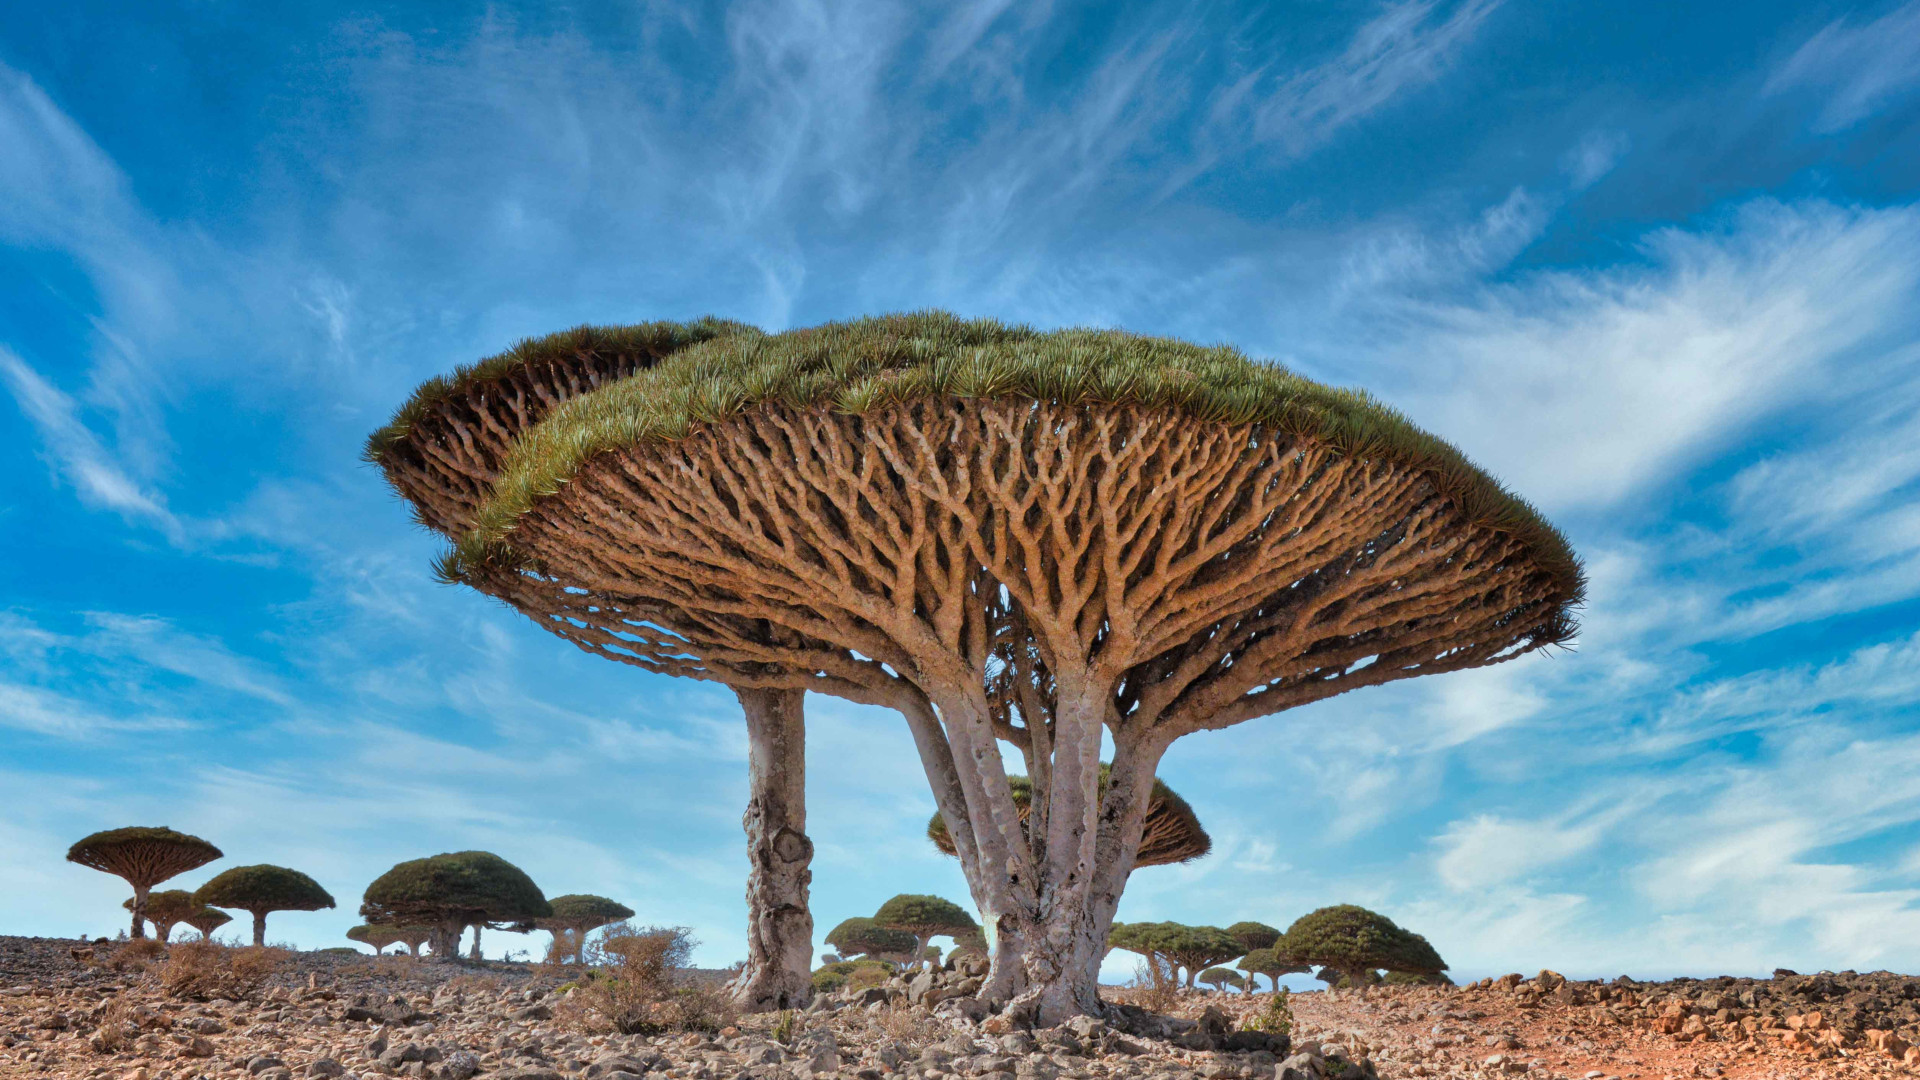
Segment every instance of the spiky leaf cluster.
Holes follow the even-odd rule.
[[[288,910],[311,911],[335,907],[335,899],[309,875],[292,869],[266,863],[232,868],[221,873],[201,886],[194,895],[199,902],[208,906],[242,910],[256,913]]]
[[[1352,975],[1384,969],[1414,973],[1440,973],[1448,966],[1424,937],[1400,928],[1389,918],[1356,905],[1338,905],[1319,909],[1294,921],[1274,949],[1301,962]]]
[[[552,909],[537,885],[522,870],[493,853],[477,851],[441,854],[398,864],[368,886],[359,912],[370,924],[397,926],[423,925],[462,926],[483,922],[531,926],[535,920],[552,916]]]
[[[1201,421],[1260,425],[1281,435],[1314,440],[1357,458],[1394,458],[1421,472],[1458,507],[1467,521],[1520,539],[1542,570],[1556,580],[1562,609],[1577,603],[1584,590],[1583,572],[1565,539],[1532,508],[1466,459],[1462,453],[1363,392],[1330,388],[1223,346],[1210,347],[1113,331],[1077,329],[1046,331],[923,311],[836,323],[773,335],[729,333],[683,349],[647,373],[568,400],[520,438],[493,492],[442,574],[459,581],[466,566],[516,561],[505,545],[516,519],[599,452],[646,442],[671,441],[764,403],[860,414],[894,403],[927,398],[1027,398],[1071,404],[1132,405],[1173,408]],[[1574,627],[1569,614],[1540,632],[1550,638],[1571,637]]]

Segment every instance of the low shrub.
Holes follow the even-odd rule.
[[[166,955],[168,949],[160,942],[150,938],[132,938],[117,946],[104,963],[116,972],[144,972]]]
[[[1255,1015],[1244,1025],[1246,1030],[1259,1031],[1277,1035],[1291,1035],[1294,1019],[1290,1005],[1290,991],[1283,985],[1270,995],[1265,1010]]]
[[[654,1035],[687,1031],[715,1032],[735,1021],[735,1009],[723,989],[703,985],[689,975],[689,958],[695,942],[684,927],[639,927],[615,923],[599,941],[589,944],[589,956],[599,968],[588,973],[559,1004],[554,1013],[558,1022],[588,1034]]]
[[[812,985],[816,992],[828,993],[850,986],[856,990],[885,983],[895,971],[892,965],[882,961],[861,959],[853,961],[841,960],[827,963],[812,974]]]
[[[1149,954],[1135,964],[1134,977],[1129,984],[1131,1002],[1151,1012],[1163,1014],[1170,1013],[1178,1002],[1179,988],[1178,974],[1166,958],[1157,954]]]
[[[219,998],[242,1000],[250,998],[290,959],[287,950],[268,946],[230,948],[216,942],[196,941],[174,945],[158,972],[162,993],[179,1000],[204,1001]]]

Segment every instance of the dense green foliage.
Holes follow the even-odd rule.
[[[1454,986],[1453,980],[1441,972],[1421,973],[1401,971],[1389,971],[1382,981],[1385,985],[1402,986],[1422,985],[1427,986]]]
[[[851,983],[857,985],[876,985],[890,977],[894,969],[891,965],[875,960],[846,960],[825,964],[814,972],[811,979],[813,988],[817,993],[825,993],[837,990]]]
[[[1212,987],[1217,991],[1224,987],[1229,986],[1243,990],[1247,989],[1247,980],[1242,974],[1230,968],[1218,966],[1205,968],[1197,977],[1198,982]]]
[[[232,921],[232,917],[226,913],[211,907],[203,907],[183,920],[202,934],[206,938],[210,938],[212,933],[220,927]]]
[[[203,905],[197,902],[191,892],[178,889],[151,892],[148,897],[145,911],[146,919],[156,927],[156,939],[165,942],[170,935],[172,927],[187,920],[201,910]],[[129,898],[122,906],[129,911],[133,910],[133,899]]]
[[[1255,921],[1241,921],[1227,927],[1226,931],[1249,950],[1269,949],[1280,937],[1281,931],[1274,927]]]
[[[481,384],[502,382],[519,371],[547,363],[580,367],[582,358],[628,356],[655,361],[678,350],[723,334],[758,334],[762,331],[744,324],[709,317],[689,323],[655,322],[628,326],[583,326],[516,343],[507,351],[458,368],[450,374],[433,378],[418,387],[389,423],[371,435],[365,449],[365,459],[379,465],[391,447],[408,437],[414,425],[442,402]]]
[[[96,832],[72,844],[66,856],[68,861],[123,877],[132,869],[128,862],[137,856],[163,853],[158,861],[163,864],[164,877],[148,877],[144,884],[151,885],[174,875],[223,857],[223,853],[209,841],[165,827],[127,827]],[[144,883],[129,878],[136,885]]]
[[[841,921],[822,940],[832,946],[843,956],[849,959],[865,955],[905,959],[911,958],[917,943],[916,934],[881,927],[871,917],[854,917]]]
[[[348,939],[371,946],[377,953],[382,951],[388,946],[402,941],[401,932],[396,928],[375,926],[363,924],[351,928],[344,934]]]
[[[1192,986],[1197,972],[1241,955],[1247,950],[1225,929],[1211,926],[1191,926],[1174,922],[1141,922],[1137,923],[1116,923],[1110,928],[1108,942],[1110,947],[1138,953],[1151,959],[1157,957],[1186,970],[1186,984]]]
[[[309,911],[335,907],[335,899],[310,876],[292,869],[268,864],[258,864],[228,869],[202,885],[193,895],[203,905],[254,912],[294,910]]]
[[[942,935],[957,935],[978,931],[977,924],[970,914],[958,905],[937,896],[917,894],[900,894],[885,902],[873,917],[873,923],[880,928],[901,931],[922,939]]]
[[[473,530],[441,572],[456,581],[469,563],[512,561],[505,543],[516,519],[541,497],[557,490],[589,459],[603,451],[647,442],[680,440],[700,425],[721,421],[763,404],[863,413],[897,402],[933,397],[1038,399],[1072,403],[1160,407],[1206,422],[1250,424],[1321,443],[1352,456],[1394,460],[1425,475],[1457,505],[1469,522],[1513,535],[1532,549],[1532,557],[1557,579],[1563,605],[1576,604],[1585,587],[1580,567],[1565,539],[1532,508],[1468,461],[1461,453],[1363,392],[1330,388],[1223,346],[1209,347],[1109,330],[1071,329],[1044,332],[934,311],[869,318],[773,334],[727,334],[677,351],[646,371],[565,402],[521,437]]]
[[[552,910],[538,886],[520,868],[489,852],[468,851],[442,854],[399,863],[368,886],[359,912],[370,924],[395,926],[428,925],[457,928],[484,922],[531,926],[535,920],[552,916]]]
[[[1211,839],[1188,802],[1156,777],[1149,802],[1146,838],[1136,856],[1136,867],[1188,862],[1206,855],[1211,849]],[[1011,795],[1024,823],[1031,811],[1033,788],[1030,777],[1012,774],[1008,780]],[[927,835],[939,851],[951,856],[956,854],[943,814],[936,812],[929,821]],[[1111,764],[1102,762],[1097,790],[1104,792],[1110,779]]]
[[[1304,973],[1310,971],[1310,966],[1280,952],[1277,946],[1251,950],[1236,965],[1250,975],[1264,975],[1273,981],[1274,988],[1278,989],[1278,978],[1289,974]]]
[[[541,921],[571,928],[590,929],[633,917],[636,913],[630,908],[606,897],[590,894],[567,894],[550,899],[551,915]]]
[[[1338,986],[1343,979],[1356,985],[1374,982],[1380,969],[1418,974],[1439,974],[1448,966],[1423,936],[1402,929],[1385,916],[1354,905],[1340,905],[1318,909],[1294,921],[1274,949],[1303,963],[1323,967],[1320,978]]]

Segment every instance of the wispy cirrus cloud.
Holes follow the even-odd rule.
[[[1813,125],[1816,132],[1832,133],[1848,129],[1920,87],[1920,2],[1910,0],[1874,20],[1858,23],[1848,17],[1837,19],[1813,35],[1770,75],[1762,92],[1776,94],[1792,90],[1808,90],[1822,94],[1825,100]]]
[[[165,505],[164,496],[135,480],[81,418],[77,402],[41,375],[15,353],[0,344],[0,375],[19,409],[39,434],[47,459],[57,475],[71,486],[84,505],[115,512],[126,518],[155,526],[177,543],[186,535],[181,522]]]

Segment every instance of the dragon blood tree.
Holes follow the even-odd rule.
[[[201,910],[202,906],[194,900],[193,894],[185,890],[173,889],[148,893],[146,905],[146,918],[154,927],[156,940],[162,943],[167,942],[174,926],[186,920]],[[134,900],[130,898],[122,904],[128,911],[132,910]]]
[[[1277,928],[1255,921],[1240,921],[1225,928],[1227,933],[1236,939],[1244,949],[1251,950],[1270,948],[1280,937],[1281,931]]]
[[[978,926],[970,915],[958,905],[937,896],[916,894],[900,894],[885,902],[873,915],[873,923],[879,928],[912,935],[915,940],[911,953],[911,965],[917,967],[926,963],[928,942],[932,937],[945,936],[963,939],[978,931]]]
[[[844,920],[827,933],[823,939],[824,943],[834,947],[843,959],[850,960],[863,957],[903,964],[910,962],[915,956],[915,950],[920,946],[919,939],[911,933],[880,927],[872,917],[853,917]]]
[[[370,437],[365,456],[382,469],[391,486],[411,503],[421,524],[455,541],[472,527],[474,513],[488,498],[517,436],[567,400],[648,369],[679,350],[722,336],[760,334],[752,327],[710,318],[687,324],[659,322],[626,327],[585,327],[518,344],[511,350],[422,385],[388,425]],[[736,1001],[750,1012],[804,1006],[811,997],[812,921],[808,906],[812,844],[805,831],[804,687],[766,671],[758,661],[729,669],[723,658],[708,657],[702,675],[730,684],[741,704],[749,733],[749,803],[743,819],[750,859],[748,961],[733,989]],[[649,647],[604,649],[561,632],[589,651],[660,673],[686,674],[684,658]],[[581,590],[567,596],[567,602],[623,613],[639,624],[660,606],[624,593],[604,595]],[[466,583],[524,609],[523,584],[511,576],[495,581],[473,574]],[[734,620],[728,632],[767,639],[780,631],[746,618]]]
[[[220,927],[232,921],[232,916],[212,907],[203,907],[183,921],[201,933],[203,941],[211,941],[211,934]]]
[[[480,959],[480,926],[532,929],[536,920],[552,916],[552,910],[540,889],[524,871],[490,852],[469,851],[443,854],[399,863],[367,886],[359,913],[372,926],[431,927],[429,943],[436,959],[454,959],[464,928],[475,926],[474,959]]]
[[[611,899],[591,894],[566,894],[549,900],[552,915],[534,920],[534,927],[551,932],[557,943],[564,940],[570,945],[574,963],[582,963],[585,936],[596,928],[634,917],[633,910]]]
[[[1155,779],[1143,825],[1143,834],[1134,862],[1135,868],[1188,862],[1206,855],[1211,851],[1211,840],[1188,803],[1160,780]],[[1015,775],[1008,778],[1015,803],[1023,822],[1032,814],[1033,783],[1028,777]],[[950,856],[957,856],[957,849],[947,828],[943,814],[936,813],[929,822],[927,834],[938,850]],[[1103,785],[1109,767],[1102,765]]]
[[[252,937],[254,946],[264,946],[266,916],[273,911],[311,911],[334,908],[335,899],[311,877],[299,871],[266,863],[228,869],[202,885],[195,893],[196,900],[207,906],[248,911],[253,917]]]
[[[162,827],[129,827],[94,833],[73,844],[66,856],[68,861],[124,878],[133,888],[131,937],[145,937],[146,905],[152,886],[222,857],[224,853],[203,839]]]
[[[1382,969],[1412,976],[1439,977],[1448,966],[1424,936],[1403,929],[1385,916],[1356,905],[1338,905],[1318,909],[1295,920],[1273,949],[1302,963],[1321,967],[1316,977],[1330,986],[1364,987],[1379,982]]]
[[[1237,966],[1248,974],[1250,991],[1253,986],[1252,975],[1265,975],[1270,979],[1272,990],[1277,993],[1279,989],[1278,979],[1288,974],[1305,973],[1311,970],[1310,966],[1282,953],[1272,945],[1250,951],[1241,958]]]
[[[345,933],[346,939],[371,946],[377,955],[383,953],[386,946],[398,943],[402,940],[398,928],[376,926],[363,924],[349,928]]]
[[[1583,582],[1577,559],[1553,527],[1447,445],[1363,394],[1327,388],[1228,349],[1091,329],[1041,332],[929,312],[700,342],[624,379],[566,401],[521,433],[441,574],[497,596],[586,648],[684,674],[770,689],[811,690],[896,708],[906,719],[978,910],[993,928],[994,965],[981,994],[1014,1021],[1054,1024],[1073,1014],[1102,1012],[1096,978],[1112,917],[1140,849],[1157,763],[1177,737],[1266,717],[1364,686],[1497,663],[1572,639]],[[1024,823],[997,742],[1019,747],[1035,790]],[[1102,737],[1112,739],[1111,781],[1100,786]]]

